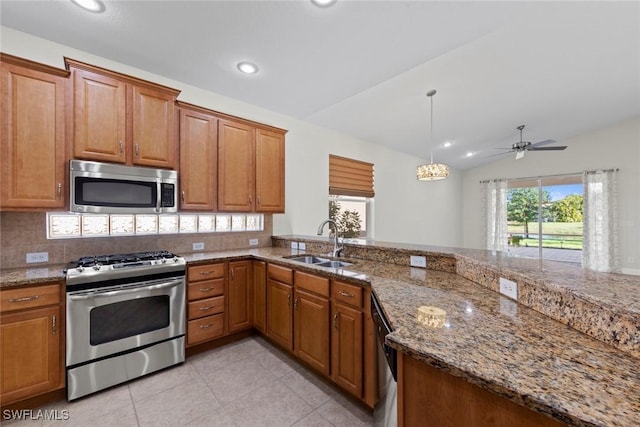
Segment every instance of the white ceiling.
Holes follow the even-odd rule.
[[[429,150],[429,104],[425,92],[434,88],[434,160],[447,162],[460,170],[498,159],[496,147],[509,147],[520,138],[516,126],[526,124],[525,139],[534,142],[551,138],[559,141],[640,114],[640,2],[486,2],[376,1],[340,0],[329,8],[314,7],[309,0],[269,1],[104,1],[105,13],[88,13],[67,0],[31,1],[1,0],[0,7],[1,25],[31,34],[367,140],[428,159]],[[234,67],[242,59],[258,63],[261,72],[252,76],[240,75]],[[538,152],[527,156],[553,156],[552,152]],[[441,148],[443,141],[453,141],[452,148]],[[464,156],[469,150],[477,154],[469,159]]]

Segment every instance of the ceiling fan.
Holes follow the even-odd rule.
[[[506,148],[502,149],[517,153],[516,154],[516,159],[520,159],[524,157],[526,151],[559,151],[563,150],[567,148],[567,146],[556,146],[550,147],[544,146],[556,142],[555,140],[551,139],[546,140],[533,143],[523,140],[522,133],[525,126],[524,124],[517,127],[520,132],[520,142],[514,143],[510,149]]]

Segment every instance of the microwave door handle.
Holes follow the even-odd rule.
[[[86,294],[78,295],[73,295],[68,298],[72,301],[86,300],[99,297],[103,297],[116,296],[138,292],[141,290],[150,290],[165,289],[177,286],[182,283],[182,279],[178,280],[175,280],[155,285],[145,285],[133,288],[128,289],[104,292],[91,292]]]
[[[162,192],[162,185],[160,179],[156,180],[157,187],[156,208],[156,212],[161,213]]]

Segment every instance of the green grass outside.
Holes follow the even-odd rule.
[[[582,232],[583,234],[583,226],[582,222],[569,223],[561,222],[547,222],[542,224],[542,234],[555,235],[553,239],[542,239],[542,248],[582,249],[583,243]],[[524,225],[510,222],[508,225],[508,231],[509,235],[514,234],[524,234]],[[538,247],[538,239],[523,239],[520,242],[519,246]],[[538,233],[538,223],[529,223],[529,233]]]

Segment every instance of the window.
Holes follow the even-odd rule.
[[[337,156],[330,155],[329,160],[329,218],[333,219],[338,225],[341,237],[353,238],[372,237],[370,220],[371,216],[372,200],[375,194],[374,189],[374,164]]]
[[[583,227],[583,188],[581,175],[566,175],[568,176],[546,177],[532,179],[510,180],[508,184],[507,199],[507,226],[509,250],[515,255],[576,263],[582,262]]]

